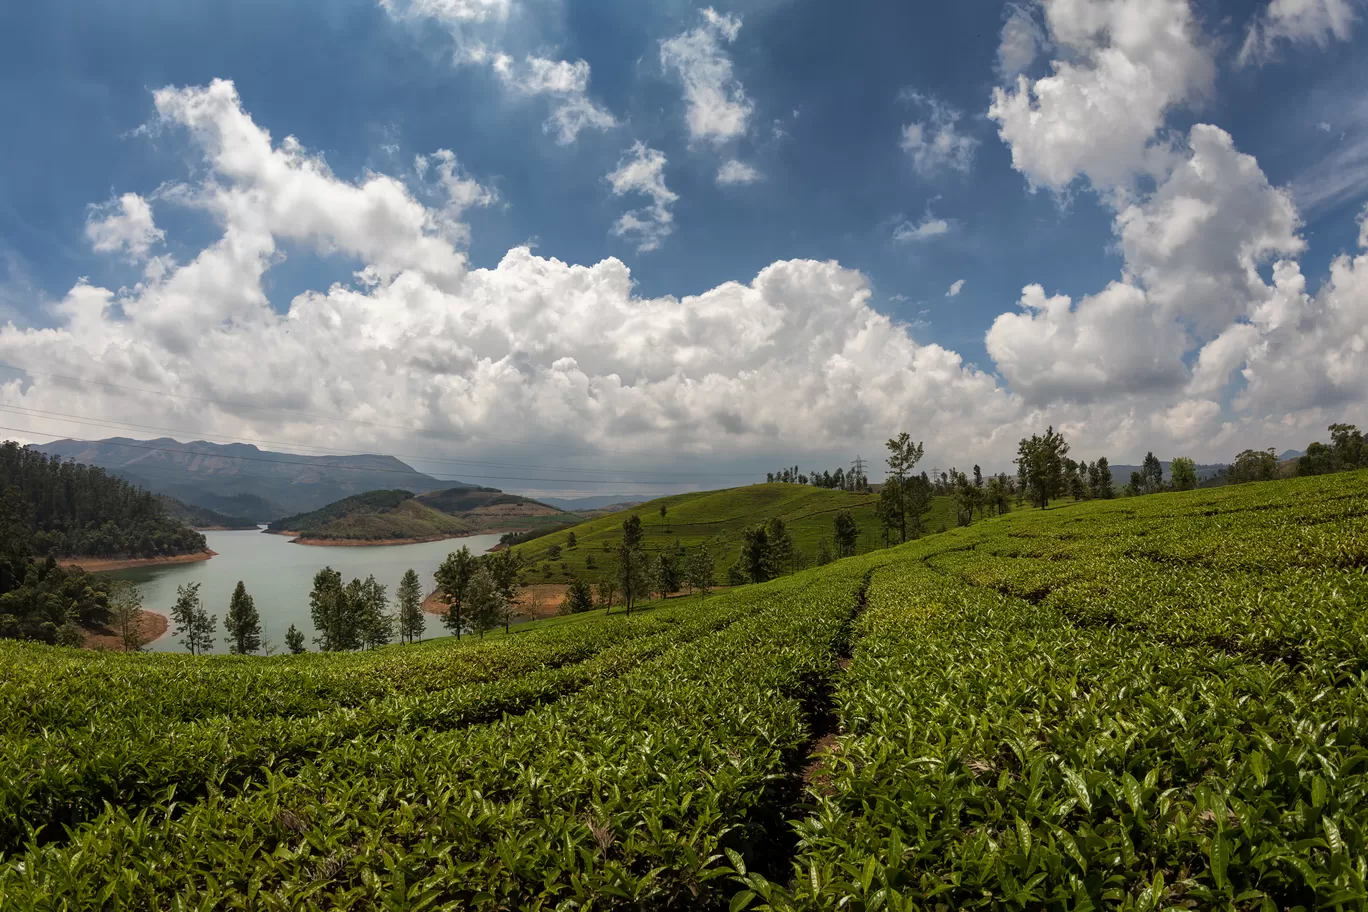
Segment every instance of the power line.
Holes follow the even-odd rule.
[[[233,443],[264,443],[268,445],[327,451],[340,448],[233,436],[210,432],[98,419],[87,416],[0,404],[0,411],[30,416],[55,419],[112,430],[131,429],[179,434],[204,438],[216,438]],[[673,472],[620,469],[612,468],[564,467],[457,459],[416,455],[382,454],[363,454],[389,457],[399,459],[410,459],[454,465],[466,465],[501,468],[541,470],[559,472],[583,472],[601,474],[620,474],[660,476],[701,477],[753,477],[755,472]],[[242,458],[224,454],[198,453],[204,455],[227,459]],[[324,453],[320,455],[356,455],[344,452]],[[357,467],[335,466],[335,468],[361,468]]]
[[[262,457],[233,456],[190,450],[106,441],[105,445],[144,450],[203,456],[207,457],[271,463],[287,465],[412,475],[424,474],[411,469],[407,470],[372,468],[357,466],[341,466],[329,463],[314,463],[269,459]],[[492,480],[530,481],[552,483],[612,484],[612,479],[571,479],[478,475],[471,475],[464,473],[465,477]],[[33,430],[0,426],[0,430],[23,434],[36,434],[62,440],[65,435]],[[654,481],[632,480],[624,483],[643,485],[680,485],[680,481]],[[461,481],[462,479],[451,477],[447,478],[433,475],[433,479],[447,481]]]
[[[333,421],[405,432],[461,442],[462,438],[443,435],[424,429],[307,412],[256,405],[129,386],[36,370],[7,362],[0,362],[0,367],[18,371],[32,375],[162,397],[168,397],[217,405],[226,408],[236,408],[260,411],[326,421]],[[562,444],[555,444],[532,440],[518,440],[493,437],[467,433],[466,438],[525,446],[535,446],[600,454],[599,450]],[[624,455],[648,456],[652,454],[629,451],[609,451]]]

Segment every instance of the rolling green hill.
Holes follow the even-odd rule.
[[[343,499],[313,512],[283,518],[270,523],[266,531],[281,534],[296,534],[300,539],[323,541],[375,541],[441,538],[471,533],[474,529],[468,522],[432,507],[416,498],[411,492],[398,490],[368,492]]]
[[[842,510],[850,510],[860,530],[856,553],[865,553],[885,547],[875,511],[879,496],[781,483],[770,483],[713,491],[666,496],[515,546],[515,551],[536,567],[551,566],[550,577],[534,571],[531,581],[565,582],[578,576],[597,581],[603,574],[616,572],[616,552],[625,518],[636,514],[642,519],[645,547],[649,551],[706,544],[713,555],[718,581],[725,581],[727,569],[740,557],[743,531],[777,516],[784,520],[798,551],[811,562],[820,540],[831,540],[834,517]],[[923,522],[929,532],[955,525],[949,498],[936,498],[932,511]],[[568,547],[569,533],[576,535],[576,548]],[[663,520],[660,514],[662,505],[668,510]]]
[[[195,529],[222,529],[245,530],[257,528],[257,523],[238,517],[226,515],[204,507],[187,504],[175,498],[164,495],[155,495],[169,518]]]
[[[292,533],[311,541],[373,541],[433,539],[479,533],[529,530],[571,525],[579,521],[579,517],[538,502],[490,488],[459,487],[416,496],[410,492],[401,490],[374,491],[348,497],[311,512],[279,519],[269,524],[267,531],[281,534]]]
[[[582,518],[550,505],[492,488],[460,487],[421,495],[417,499],[424,504],[445,513],[459,517],[481,532],[527,531],[574,525]]]

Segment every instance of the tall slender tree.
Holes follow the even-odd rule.
[[[285,643],[291,654],[297,655],[306,652],[305,637],[303,633],[292,623],[285,634]]]
[[[175,633],[181,637],[180,641],[192,655],[201,655],[213,646],[217,617],[208,614],[199,595],[200,583],[190,583],[177,587],[177,599],[171,610],[171,618],[177,626]]]
[[[422,593],[421,584],[418,574],[411,568],[404,573],[397,591],[397,598],[399,613],[399,635],[402,642],[410,643],[421,640],[426,624],[422,604]]]
[[[623,534],[618,553],[619,582],[623,597],[624,606],[629,614],[637,599],[644,594],[649,584],[649,568],[643,549],[643,532],[640,517],[633,515],[623,522]]]
[[[244,582],[240,580],[233,591],[224,624],[229,640],[230,651],[239,654],[253,654],[261,648],[261,625],[260,618],[253,599],[247,592]]]
[[[1044,435],[1037,434],[1020,440],[1017,462],[1022,485],[1030,494],[1032,502],[1042,509],[1047,508],[1050,500],[1061,496],[1065,493],[1064,478],[1064,459],[1069,451],[1069,446],[1062,435],[1050,426]]]
[[[316,631],[315,642],[322,651],[329,652],[353,650],[361,646],[361,631],[356,612],[356,606],[352,604],[339,572],[330,567],[326,567],[315,574],[310,599],[311,620]]]
[[[482,562],[472,575],[465,591],[465,599],[467,615],[472,628],[480,637],[499,626],[502,606],[504,601],[503,595],[487,564]]]
[[[115,580],[111,582],[108,598],[109,609],[114,627],[119,633],[122,647],[124,652],[136,652],[142,649],[146,641],[142,628],[145,616],[141,590],[129,580]]]
[[[773,552],[770,546],[766,526],[762,524],[745,530],[743,537],[741,564],[750,581],[754,583],[761,583],[773,578],[775,573],[772,561]]]
[[[1147,453],[1142,463],[1141,478],[1143,493],[1157,493],[1163,489],[1163,472],[1161,462],[1152,451]]]
[[[454,633],[459,641],[468,620],[465,610],[466,591],[477,569],[478,560],[465,545],[457,551],[450,553],[434,574],[439,596],[448,608],[442,623]]]
[[[1112,472],[1106,457],[1100,457],[1096,463],[1098,478],[1096,490],[1093,496],[1102,499],[1112,499],[1115,495]]]
[[[859,529],[853,516],[848,510],[840,510],[833,521],[833,539],[837,553],[841,557],[848,557],[855,554],[858,540]]]
[[[924,445],[920,442],[914,443],[907,432],[901,432],[899,436],[888,440],[886,446],[889,452],[887,459],[888,470],[879,505],[879,515],[886,528],[896,532],[900,543],[908,541],[909,510],[908,497],[910,493],[908,482],[915,466],[924,455]]]

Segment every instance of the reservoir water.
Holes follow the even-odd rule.
[[[498,543],[499,535],[479,535],[418,544],[365,547],[324,547],[293,544],[287,537],[254,531],[212,531],[204,533],[209,547],[218,554],[207,561],[115,571],[107,575],[136,582],[143,595],[145,609],[169,616],[179,585],[200,582],[200,595],[209,613],[219,617],[214,652],[228,652],[223,625],[232,592],[239,580],[243,581],[261,617],[264,635],[280,653],[284,651],[284,636],[291,623],[304,632],[311,651],[314,632],[308,603],[314,574],[327,565],[340,572],[344,582],[373,575],[386,587],[392,603],[404,572],[411,567],[421,576],[425,595],[434,589],[433,573],[449,553],[465,546],[478,556]],[[172,625],[166,634],[147,647],[154,651],[181,651]],[[436,617],[428,615],[425,638],[447,634]]]

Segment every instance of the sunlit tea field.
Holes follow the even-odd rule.
[[[809,909],[1362,908],[1368,900],[1368,683],[1368,473],[1358,473],[1065,506],[1015,514],[761,585],[663,603],[629,616],[589,617],[495,639],[299,657],[115,655],[0,641],[0,909]]]

